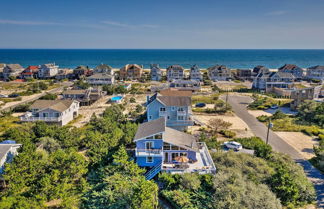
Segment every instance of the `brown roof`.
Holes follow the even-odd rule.
[[[281,71],[282,70],[290,70],[299,69],[301,68],[294,64],[286,64],[278,69]]]
[[[172,65],[168,67],[167,70],[167,71],[172,69],[179,70],[184,70],[184,68],[180,65]]]
[[[155,134],[160,133],[165,131],[165,119],[166,118],[162,117],[161,118],[144,123],[140,124],[138,128],[135,136],[134,139],[135,140],[141,139]]]
[[[192,92],[190,91],[183,91],[175,89],[164,89],[166,90],[162,90],[158,93],[161,94],[163,96],[181,96],[190,97],[192,96]]]
[[[66,110],[71,106],[74,101],[72,100],[36,100],[31,106],[30,108],[33,109],[39,109],[39,110],[43,109],[47,109],[47,108],[55,110],[59,112],[62,112]]]
[[[186,97],[182,96],[176,97],[178,96],[157,96],[157,99],[165,105],[168,106],[191,106],[191,97]]]

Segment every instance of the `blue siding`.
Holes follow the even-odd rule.
[[[157,139],[149,139],[145,140],[140,140],[136,142],[136,145],[137,149],[145,149],[145,142],[152,141],[153,143],[153,147],[151,148],[156,149],[162,149],[163,145],[163,140]]]
[[[136,160],[138,165],[144,167],[151,167],[156,165],[162,162],[162,157],[153,157],[153,162],[151,163],[147,163],[146,161],[146,157],[137,157]]]
[[[147,120],[149,121],[154,120],[159,118],[159,111],[161,107],[163,107],[165,106],[156,100],[152,101],[154,102],[151,102],[147,108]],[[150,117],[150,116],[152,116],[151,120]]]

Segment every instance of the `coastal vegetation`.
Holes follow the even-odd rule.
[[[262,95],[254,94],[252,95],[253,101],[253,102],[248,105],[248,108],[251,110],[264,110],[269,108],[274,105],[283,106],[287,105],[292,101],[289,99],[276,99],[268,96]]]

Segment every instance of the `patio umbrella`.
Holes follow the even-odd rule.
[[[189,162],[189,161],[188,157],[184,156],[178,156],[174,158],[176,159],[175,160],[180,163],[185,163]]]

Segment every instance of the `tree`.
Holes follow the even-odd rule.
[[[208,125],[212,128],[211,132],[212,130],[213,135],[217,135],[218,131],[222,129],[228,129],[232,124],[229,122],[227,122],[221,119],[215,118],[214,119],[210,119]]]
[[[200,180],[196,173],[187,173],[183,174],[181,179],[180,182],[183,187],[190,190],[198,190],[200,188],[200,184],[201,184]]]
[[[57,95],[56,94],[52,94],[48,93],[47,94],[39,98],[41,100],[56,100],[57,99]]]

